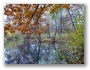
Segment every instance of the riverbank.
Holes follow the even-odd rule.
[[[45,38],[41,39],[41,42],[62,42],[67,40],[67,38],[62,38],[64,39],[60,38],[56,39],[55,40],[51,38]]]

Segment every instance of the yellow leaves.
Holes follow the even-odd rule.
[[[56,10],[60,8],[61,6],[61,4],[55,4],[53,8]]]
[[[24,20],[24,23],[28,23],[28,19],[26,17]]]
[[[52,6],[50,8],[50,14],[52,14],[57,10],[62,7],[63,8],[67,8],[65,9],[70,10],[70,4],[52,4]]]
[[[53,14],[55,10],[53,8],[52,10],[51,8],[50,13]]]
[[[10,34],[7,32],[14,33],[15,33],[15,29],[9,24],[6,24],[5,28],[4,26],[4,34],[6,35]]]
[[[18,23],[19,26],[23,24],[22,23],[20,20]]]
[[[49,11],[49,8],[47,7],[43,10],[48,11]]]
[[[32,8],[36,8],[36,5],[33,5]]]
[[[6,24],[4,27],[4,31],[5,35],[9,34],[6,32],[14,33],[15,31],[13,27],[12,27],[10,23]]]
[[[4,31],[4,35],[7,35],[7,32]]]
[[[24,17],[28,17],[30,15],[28,11],[27,13],[24,13]]]
[[[15,32],[14,28],[13,30],[10,30],[10,33],[15,33]]]
[[[4,26],[6,27],[11,27],[11,24],[9,23]]]
[[[50,13],[52,14],[62,6],[62,4],[52,4],[52,7],[50,9]]]
[[[10,24],[6,24],[5,26],[5,30],[7,31],[7,30],[11,32],[12,33],[16,32],[14,31],[16,30],[20,31],[24,33],[26,32],[26,34],[29,34],[30,32],[35,33],[36,30],[38,32],[36,33],[40,33],[39,34],[44,32],[46,28],[45,28],[47,25],[48,28],[49,24],[50,23],[46,23],[46,25],[46,26],[45,26],[39,25],[39,22],[43,22],[47,20],[46,19],[47,14],[45,14],[46,10],[47,11],[51,11],[49,12],[54,13],[54,11],[55,11],[61,7],[61,5],[59,4],[50,4],[50,6],[46,4],[39,4],[38,8],[37,9],[37,4],[14,4],[14,7],[12,4],[8,4],[6,8],[5,6],[4,12],[5,11],[4,13],[9,16],[13,16],[14,18],[13,22],[12,20],[13,24],[17,25],[15,24],[17,24],[19,25],[14,27],[13,25],[13,28]],[[34,32],[34,28],[36,25],[39,30],[36,29]],[[43,14],[44,14],[43,16],[45,17],[42,18],[42,14]],[[52,6],[52,8],[48,8],[51,7]],[[7,34],[6,32],[4,33]],[[31,21],[32,20],[34,21]]]
[[[28,4],[22,4],[26,7],[28,7],[30,5]]]
[[[42,10],[42,8],[38,8],[36,12],[35,13],[36,15],[41,14]]]
[[[44,14],[44,11],[42,11],[41,14]]]
[[[21,25],[17,27],[16,26],[16,30],[18,30],[22,32],[25,32],[26,27],[27,28],[26,24],[23,24]]]
[[[63,3],[62,8],[67,8],[65,9],[70,10],[70,4],[64,4]]]
[[[27,11],[31,14],[35,11],[33,10],[32,10]]]
[[[34,25],[38,25],[38,22],[34,22],[33,26]]]
[[[12,21],[13,23],[14,24],[15,24],[20,21],[18,20],[20,19],[16,19]]]
[[[7,31],[6,34],[9,35],[10,38],[12,34],[10,33],[12,32]]]
[[[17,12],[16,14],[15,12],[14,17],[19,18],[20,16]]]
[[[30,31],[26,31],[25,34],[26,35],[30,34]]]
[[[46,26],[49,26],[51,24],[47,23],[46,22]]]

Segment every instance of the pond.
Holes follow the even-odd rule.
[[[66,42],[62,42],[56,43],[57,42],[49,43],[40,43],[34,42],[32,43],[28,42],[24,42],[20,45],[11,47],[4,47],[4,63],[7,64],[65,64],[72,63],[70,62],[74,59],[78,61],[79,60],[79,56],[77,56],[81,53],[78,53],[76,48],[74,45],[72,48],[69,46],[68,45]]]

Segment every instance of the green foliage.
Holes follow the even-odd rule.
[[[78,14],[78,15],[76,19],[75,18],[75,23],[80,23],[78,24],[83,23],[84,23],[84,10],[82,10],[82,14],[81,15],[79,11]]]
[[[65,59],[66,57],[66,56],[63,52],[61,55],[60,53],[60,58]]]
[[[61,8],[57,10],[52,14],[50,14],[52,20],[54,20],[57,16],[59,12],[60,10],[61,12]]]
[[[23,42],[24,38],[23,40],[23,35],[19,34],[12,34],[8,35],[8,36],[4,38],[4,44],[6,48],[11,48],[19,45]]]
[[[56,52],[55,55],[56,56],[55,59],[57,63],[58,61],[58,57],[59,59],[58,54],[58,52]]]
[[[78,15],[75,21],[75,23],[78,23],[76,24],[75,25],[76,31],[73,32],[75,33],[71,33],[69,37],[71,41],[70,44],[73,45],[78,46],[78,48],[83,48],[80,46],[84,46],[84,9],[83,11],[82,9],[82,14],[80,14],[81,12],[78,11]]]
[[[75,33],[71,33],[69,37],[70,41],[70,45],[72,45],[79,46],[79,47],[84,45],[84,24],[83,23],[81,24],[76,24],[76,29],[77,27],[76,31],[73,32]]]

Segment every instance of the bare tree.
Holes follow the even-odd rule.
[[[70,17],[72,24],[74,28],[74,31],[75,29],[76,31],[75,26],[71,13],[70,15],[70,11],[68,10]]]

